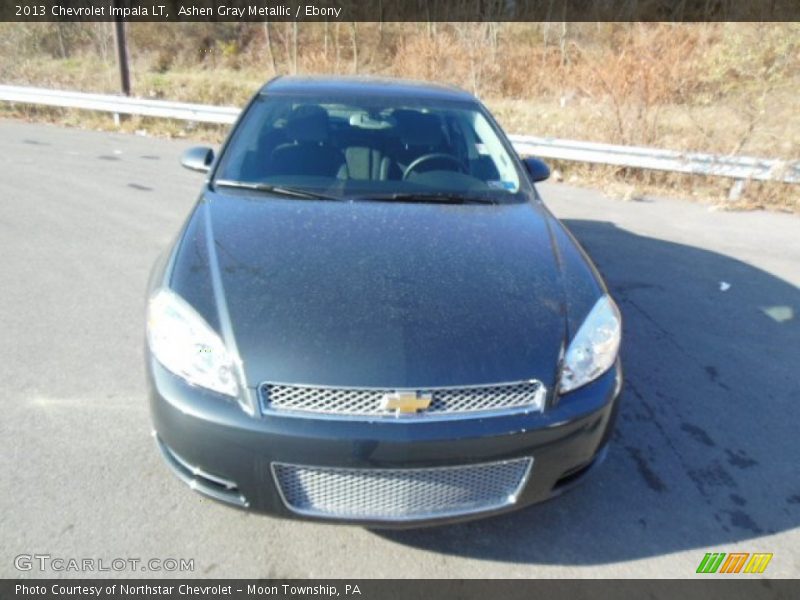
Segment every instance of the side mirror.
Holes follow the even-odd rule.
[[[523,159],[523,162],[528,172],[532,182],[536,183],[546,180],[550,177],[550,170],[546,163],[539,159],[531,157]]]
[[[187,149],[183,154],[181,158],[181,165],[186,168],[195,171],[204,172],[208,172],[213,161],[214,157],[214,152],[212,148],[199,146]]]

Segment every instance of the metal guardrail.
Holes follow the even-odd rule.
[[[510,135],[510,139],[519,153],[549,158],[654,170],[733,178],[740,180],[783,181],[789,183],[800,183],[800,161],[789,161],[750,157],[675,151],[644,147],[626,146],[519,135]]]
[[[229,124],[234,122],[241,110],[237,107],[222,107],[111,95],[55,90],[41,88],[0,85],[0,100],[11,102],[100,111],[118,114],[126,114],[175,119],[209,123]]]
[[[514,147],[521,154],[561,160],[731,178],[742,181],[753,180],[800,183],[800,161],[796,161],[675,151],[643,147],[626,146],[521,135],[509,135]],[[184,103],[29,87],[0,85],[0,101],[110,112],[116,115],[126,114],[176,119],[207,123],[229,124],[234,122],[240,112],[240,108]]]

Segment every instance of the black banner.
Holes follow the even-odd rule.
[[[485,600],[495,598],[506,600],[555,600],[562,598],[573,600],[618,600],[647,598],[653,600],[761,600],[797,598],[800,594],[800,580],[747,579],[740,577],[701,579],[690,580],[367,580],[225,580],[219,579],[199,580],[0,580],[0,600],[29,598],[61,600],[90,598],[108,600],[135,598],[188,598],[200,600],[273,598],[277,600],[289,600],[333,598],[350,598],[360,600],[407,600],[411,598],[429,598],[433,600]]]
[[[635,2],[614,0],[289,0],[7,0],[0,4],[0,21],[109,21],[113,20],[163,22],[216,21],[227,22],[300,21],[362,22],[421,21],[560,21],[583,22],[606,21],[658,21],[689,22],[716,21],[795,21],[800,17],[800,0],[684,0],[680,1],[640,0]]]

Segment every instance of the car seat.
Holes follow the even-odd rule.
[[[286,137],[290,142],[279,146],[272,151],[268,172],[273,175],[297,175],[329,177],[336,177],[345,163],[344,154],[328,142],[329,132],[329,115],[323,108],[317,105],[302,105],[295,108],[289,116],[285,126]]]
[[[392,115],[396,122],[397,132],[393,154],[394,161],[390,169],[390,178],[400,178],[408,165],[421,156],[433,153],[449,153],[440,118],[436,115],[409,109],[399,109],[394,111]]]

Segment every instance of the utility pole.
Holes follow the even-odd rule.
[[[121,88],[122,93],[126,96],[130,96],[131,92],[129,61],[126,34],[125,27],[125,23],[122,17],[118,16],[115,19],[115,35],[117,50],[118,63],[120,72]],[[115,8],[119,8],[121,4],[120,0],[114,0],[113,4]]]

